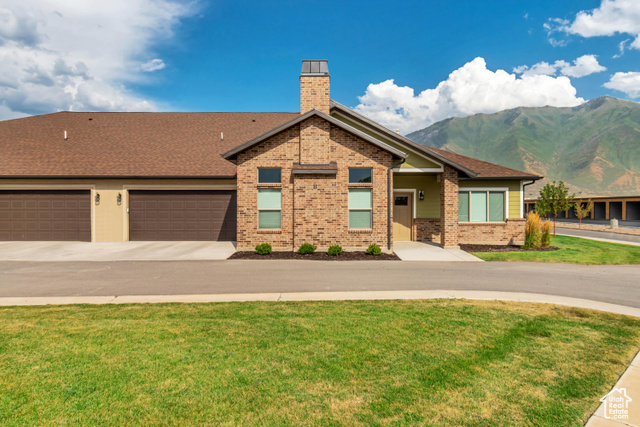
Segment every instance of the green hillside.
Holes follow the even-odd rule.
[[[491,114],[478,114],[468,117],[447,119],[406,136],[417,142],[513,168],[543,175],[546,179],[527,188],[527,196],[537,195],[540,187],[548,180],[564,180],[575,192],[584,195],[640,195],[640,104],[611,97],[600,97],[573,108],[542,107],[536,108],[522,107]]]

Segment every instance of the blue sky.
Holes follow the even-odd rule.
[[[518,105],[573,105],[604,94],[633,100],[640,96],[640,2],[627,0],[459,2],[306,1],[254,2],[222,1],[175,2],[168,0],[114,0],[109,3],[75,0],[25,0],[0,11],[0,75],[9,76],[0,79],[0,119],[62,110],[239,111],[297,111],[299,107],[299,74],[301,59],[329,59],[332,98],[405,133],[449,116],[496,111]],[[573,61],[586,56],[577,68]],[[621,54],[619,45],[626,40]]]

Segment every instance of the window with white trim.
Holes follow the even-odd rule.
[[[368,188],[350,188],[348,197],[349,217],[349,229],[372,229],[372,189]]]
[[[258,229],[281,229],[281,189],[262,188],[258,190]]]
[[[459,213],[459,222],[505,222],[506,191],[471,191],[459,191],[459,203],[458,207]]]

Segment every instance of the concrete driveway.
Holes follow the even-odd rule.
[[[0,242],[0,261],[153,261],[222,260],[226,259],[235,252],[235,242],[210,242],[99,242],[95,243],[81,242]]]

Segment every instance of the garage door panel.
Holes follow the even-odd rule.
[[[178,240],[194,240],[203,241],[210,240],[236,240],[236,191],[153,191],[131,190],[129,194],[130,205],[130,240]]]
[[[28,240],[37,241],[50,241],[54,240],[65,241],[91,241],[91,214],[90,191],[86,190],[75,191],[49,190],[0,190],[0,220],[4,220],[0,226],[0,240],[5,241],[13,240],[24,241]]]

